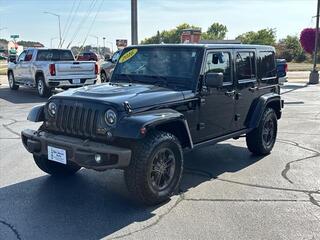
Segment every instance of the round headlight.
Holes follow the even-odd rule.
[[[50,102],[48,106],[48,111],[50,115],[50,116],[55,117],[57,110],[57,106],[54,102]]]
[[[105,116],[105,121],[108,125],[112,126],[116,124],[117,120],[117,116],[115,112],[112,110],[110,109],[106,111]]]

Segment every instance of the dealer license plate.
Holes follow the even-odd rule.
[[[58,148],[52,147],[53,146],[48,146],[48,158],[49,160],[57,162],[62,164],[66,164],[66,150]]]

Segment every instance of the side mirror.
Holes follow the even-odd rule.
[[[206,85],[208,87],[216,88],[224,86],[223,85],[223,80],[224,78],[223,73],[208,73],[205,75],[205,79]]]

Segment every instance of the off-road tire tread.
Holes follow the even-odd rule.
[[[176,185],[174,189],[172,189],[172,193],[176,192],[181,180],[183,169],[183,158],[182,149],[179,141],[173,134],[166,132],[154,131],[150,132],[146,138],[139,142],[134,144],[132,148],[132,156],[130,165],[125,171],[125,181],[127,185],[128,190],[133,194],[133,196],[137,201],[146,205],[155,205],[168,200],[170,196],[162,197],[164,198],[155,197],[149,192],[148,188],[147,183],[143,177],[145,173],[147,165],[149,159],[148,158],[151,154],[155,147],[165,141],[171,141],[175,143],[179,148],[181,155],[181,168],[179,178]]]
[[[275,121],[276,132],[277,134],[277,117],[275,112],[274,109],[270,108],[266,108],[260,121],[258,127],[247,134],[246,135],[246,140],[247,146],[250,152],[251,152],[255,155],[261,156],[266,155],[270,153],[273,147],[273,144],[270,148],[266,149],[263,145],[262,140],[262,131],[264,122],[266,117],[270,114],[272,114]],[[276,134],[275,136],[276,139]]]

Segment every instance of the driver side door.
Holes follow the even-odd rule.
[[[24,80],[22,75],[23,69],[23,63],[25,59],[26,55],[26,51],[23,51],[19,56],[16,63],[15,68],[14,74],[15,80],[16,81],[22,83]]]
[[[198,134],[198,142],[209,140],[235,131],[235,87],[233,73],[233,68],[234,68],[232,59],[232,51],[228,50],[215,50],[207,52],[203,74],[204,78],[207,73],[223,73],[223,84],[221,87],[213,88],[207,87],[204,82],[204,85],[201,90],[201,105],[199,111],[199,121],[197,126]]]

